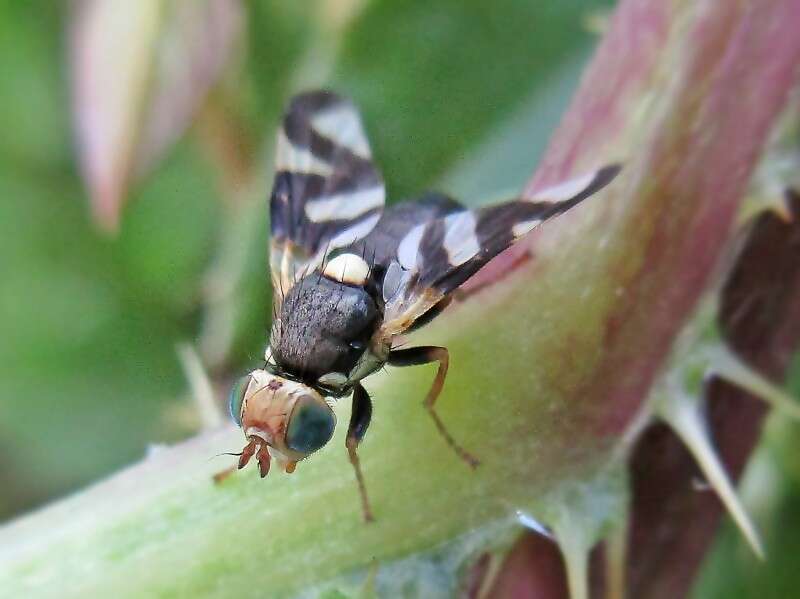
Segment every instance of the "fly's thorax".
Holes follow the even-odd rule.
[[[249,441],[269,447],[270,454],[281,462],[290,463],[300,461],[326,444],[332,437],[336,421],[334,412],[319,392],[305,384],[279,376],[263,370],[255,370],[241,379],[231,392],[231,411]]]
[[[274,360],[280,369],[310,384],[317,384],[320,378],[330,374],[330,379],[349,377],[360,362],[369,348],[374,333],[380,325],[382,314],[381,308],[366,286],[355,284],[348,278],[344,282],[330,278],[322,273],[312,273],[299,281],[290,289],[282,303],[280,314],[274,323],[270,343]]]

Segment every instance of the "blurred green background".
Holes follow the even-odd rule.
[[[394,1],[203,1],[147,2],[157,6],[152,40],[113,36],[117,23],[108,23],[107,37],[85,25],[93,3],[0,2],[0,201],[0,518],[4,520],[85,485],[142,457],[150,445],[185,439],[201,426],[175,346],[193,343],[221,398],[230,379],[258,361],[266,341],[269,312],[266,199],[275,126],[287,98],[300,89],[325,85],[352,97],[361,108],[392,202],[435,186],[472,202],[519,189],[525,183],[570,97],[613,4],[608,0]],[[745,491],[767,540],[768,563],[757,564],[726,523],[699,582],[698,597],[789,597],[800,583],[794,564],[800,548],[800,443],[792,425],[774,420],[753,463]],[[101,122],[104,115],[132,122],[127,134],[99,150],[86,143],[86,115]],[[84,165],[117,156],[118,193],[100,193]],[[138,52],[147,69],[143,80],[132,84],[115,66]],[[78,46],[106,54],[105,72],[75,61]],[[155,148],[147,145],[149,129],[169,133]],[[792,390],[800,394],[800,366],[794,368]],[[103,83],[90,93],[76,94],[88,82]],[[107,213],[120,215],[118,228],[102,218]],[[211,55],[219,59],[218,68],[203,68]]]

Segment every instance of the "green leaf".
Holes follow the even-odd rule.
[[[400,2],[372,2],[344,38],[340,60],[334,72],[333,86],[355,98],[364,108],[373,145],[389,186],[390,197],[396,200],[420,192],[444,174],[446,170],[487,134],[492,126],[522,107],[522,103],[532,91],[550,83],[548,78],[589,46],[591,35],[581,27],[582,17],[606,2],[529,2],[522,0],[505,0],[489,4],[476,0],[450,0],[434,3],[407,0]],[[536,162],[532,151],[527,164],[528,172]]]

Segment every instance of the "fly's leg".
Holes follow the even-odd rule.
[[[237,469],[234,465],[225,469],[214,474],[212,477],[215,484],[220,484],[230,477]]]
[[[434,405],[443,387],[449,365],[449,354],[446,348],[435,346],[423,346],[419,347],[390,351],[388,363],[394,366],[408,366],[428,364],[434,362],[438,362],[438,369],[434,380],[423,404],[431,416],[439,432],[447,443],[456,453],[460,458],[473,468],[478,467],[479,461],[455,441],[434,409]]]
[[[350,461],[354,469],[361,499],[364,521],[369,522],[374,521],[357,452],[358,445],[363,438],[370,424],[372,413],[372,402],[367,392],[360,383],[356,383],[353,394],[351,416],[346,439],[346,447],[348,451]]]

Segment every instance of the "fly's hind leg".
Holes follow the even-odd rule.
[[[348,451],[350,461],[354,469],[356,477],[362,504],[363,515],[366,522],[374,521],[357,452],[358,445],[365,435],[370,423],[372,414],[372,402],[367,392],[360,383],[356,383],[353,394],[351,416],[346,439],[346,447]]]
[[[479,466],[479,461],[455,441],[434,409],[434,405],[441,392],[447,373],[449,361],[449,354],[446,348],[435,346],[422,346],[412,348],[390,351],[388,363],[394,366],[408,366],[428,364],[434,362],[438,362],[438,369],[434,380],[423,403],[433,420],[439,432],[447,443],[456,453],[460,458],[473,468]]]

